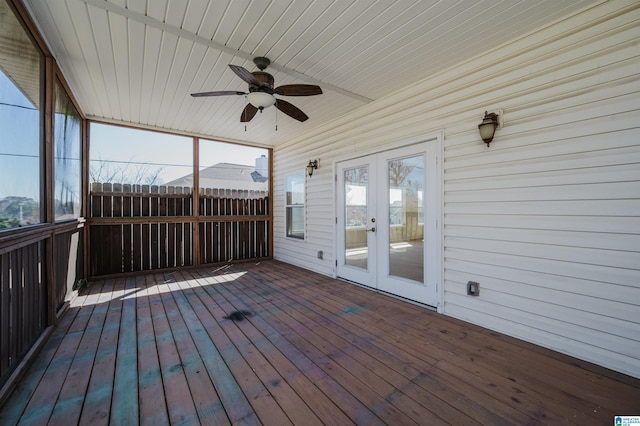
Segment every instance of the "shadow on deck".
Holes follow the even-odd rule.
[[[405,302],[276,261],[261,262],[95,281],[78,296],[0,414],[0,424],[210,424],[413,424],[613,424],[613,415],[640,414],[640,381],[416,306]]]

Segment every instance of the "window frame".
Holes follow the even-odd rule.
[[[84,205],[85,177],[83,164],[85,151],[83,141],[83,137],[85,126],[84,118],[82,114],[63,79],[63,77],[56,71],[53,86],[53,102],[54,108],[52,112],[52,135],[53,147],[52,151],[53,159],[53,183],[52,187],[53,193],[52,201],[53,219],[55,222],[76,221],[84,216]],[[66,102],[72,109],[78,119],[78,135],[77,144],[78,163],[77,175],[73,177],[77,180],[77,188],[78,192],[77,205],[74,204],[72,215],[64,216],[59,216],[58,208],[58,204],[55,198],[59,180],[58,169],[58,160],[56,157],[58,146],[61,141],[57,139],[58,131],[56,119],[59,114],[55,111],[58,105],[60,95],[64,95]]]
[[[6,5],[11,16],[15,20],[16,26],[9,26],[9,29],[17,28],[21,30],[20,36],[15,39],[28,40],[38,61],[37,74],[37,93],[34,97],[39,103],[39,107],[34,109],[37,113],[38,118],[37,127],[31,126],[37,129],[37,148],[33,154],[26,154],[36,159],[38,165],[37,188],[37,198],[33,204],[33,208],[37,209],[37,221],[22,223],[22,218],[17,225],[0,228],[0,232],[3,236],[21,232],[26,228],[32,228],[45,226],[52,221],[48,209],[49,204],[48,197],[48,172],[49,158],[48,147],[45,141],[47,134],[46,121],[47,103],[49,97],[47,81],[47,71],[48,53],[43,48],[43,43],[31,30],[25,21],[23,12],[16,7],[12,1],[7,1]],[[20,86],[18,82],[14,81],[5,69],[3,72],[13,85],[22,92],[25,86]],[[16,195],[9,195],[9,197],[28,198],[16,192]],[[35,213],[31,217],[36,218]],[[37,151],[37,159],[35,153]]]
[[[285,175],[285,190],[284,211],[285,225],[284,229],[285,237],[292,240],[305,241],[306,239],[306,179],[304,171],[302,172],[293,173]],[[298,178],[301,182],[301,187],[302,189],[300,197],[303,203],[290,203],[288,194],[294,191],[290,191],[290,180],[295,178]],[[290,210],[293,214],[294,209],[302,209],[302,235],[295,235],[291,230],[291,219]]]

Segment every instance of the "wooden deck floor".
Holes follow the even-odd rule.
[[[640,381],[432,312],[423,308],[275,261],[183,271],[93,282],[76,300],[0,414],[0,424],[150,424],[266,424],[270,425],[357,424],[574,424],[587,425],[613,424],[613,415],[640,414]]]

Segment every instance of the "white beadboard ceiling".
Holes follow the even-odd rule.
[[[401,89],[593,4],[592,0],[316,0],[23,0],[50,47],[82,110],[91,118],[247,143],[273,146]],[[308,97],[282,97],[304,111],[311,118],[302,124],[271,107],[259,114],[246,127],[239,120],[246,101],[244,96],[193,98],[189,93],[219,90],[247,91],[247,85],[228,68],[228,64],[242,65],[250,71],[256,70],[251,58],[266,55],[273,63],[267,70],[275,77],[275,84],[309,83],[321,86],[323,95]]]

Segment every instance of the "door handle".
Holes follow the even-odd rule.
[[[374,227],[370,228],[372,229],[367,229],[367,232],[375,232],[376,230],[376,228]]]

